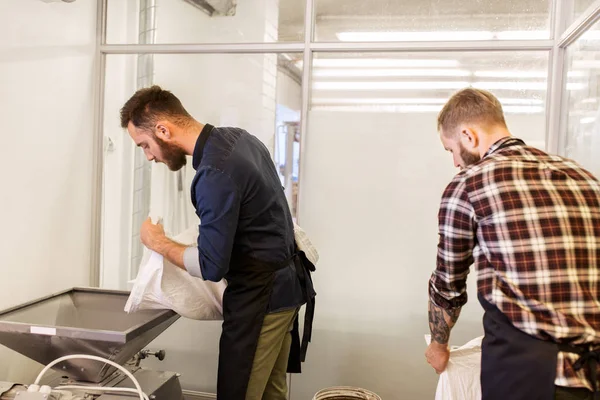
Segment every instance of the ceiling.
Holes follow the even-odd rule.
[[[454,15],[503,14],[548,14],[550,0],[412,0],[373,0],[369,1],[359,0],[315,0],[316,12],[317,19],[332,16],[376,16],[380,17],[399,16],[421,16]],[[299,0],[280,0],[280,20],[286,22],[301,21],[304,15],[305,1]]]
[[[542,28],[547,29],[549,18],[549,0],[397,0],[315,0],[317,28],[316,30],[317,40],[338,40],[328,32],[329,26],[338,27],[346,30],[351,28],[365,30],[446,30],[489,28],[490,23],[500,29],[526,30]],[[297,0],[279,0],[280,11],[279,22],[281,40],[301,40],[304,22],[305,1]]]

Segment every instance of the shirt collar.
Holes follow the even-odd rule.
[[[485,157],[503,148],[518,145],[525,145],[525,143],[520,139],[511,136],[507,136],[499,140],[492,145],[484,155],[483,157]]]
[[[201,162],[205,145],[214,127],[210,124],[206,124],[202,130],[196,143],[193,154],[192,163],[194,169],[197,170]]]

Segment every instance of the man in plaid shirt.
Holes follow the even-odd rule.
[[[485,311],[481,379],[483,400],[591,399],[596,386],[600,340],[600,183],[593,175],[574,162],[528,146],[519,139],[512,137],[506,126],[501,104],[490,92],[469,88],[456,93],[444,107],[438,118],[438,128],[444,148],[453,154],[454,164],[461,169],[443,193],[439,214],[439,238],[437,266],[429,282],[429,317],[432,341],[426,352],[427,361],[440,373],[446,368],[449,356],[448,343],[450,332],[467,300],[466,281],[471,264],[476,265],[478,298]]]

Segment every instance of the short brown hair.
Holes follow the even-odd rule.
[[[438,116],[438,131],[442,130],[447,133],[451,133],[462,123],[481,123],[506,126],[502,105],[496,97],[491,93],[484,90],[472,88],[467,88],[459,91],[452,96],[444,106]]]
[[[131,121],[135,127],[151,130],[156,122],[158,118],[168,118],[172,120],[176,123],[184,123],[193,120],[191,116],[183,106],[179,99],[169,91],[163,90],[160,86],[155,85],[151,87],[138,90],[124,105],[120,111],[121,127],[126,128]]]

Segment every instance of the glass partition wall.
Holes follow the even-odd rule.
[[[173,91],[197,120],[215,125],[239,126],[260,138],[271,152],[294,215],[318,247],[322,258],[315,278],[319,299],[313,345],[303,374],[293,379],[291,399],[311,398],[319,388],[341,384],[364,386],[389,399],[401,393],[408,398],[432,398],[437,378],[422,361],[423,335],[427,330],[425,310],[427,295],[423,285],[433,268],[436,234],[435,216],[441,191],[455,171],[437,140],[435,116],[453,91],[469,86],[490,90],[502,100],[510,130],[531,145],[574,158],[599,174],[598,82],[600,62],[599,0],[508,0],[499,1],[439,0],[100,0],[99,4],[98,45],[96,212],[91,279],[92,285],[127,290],[136,276],[143,253],[138,234],[141,221],[150,214],[162,216],[168,233],[176,234],[199,223],[189,201],[191,167],[175,173],[147,162],[119,125],[118,110],[136,89],[156,84]],[[175,355],[157,367],[182,372],[185,389],[214,393],[219,325],[214,323],[179,321],[158,344]],[[481,312],[476,304],[468,304],[452,337],[460,345],[479,334]]]

